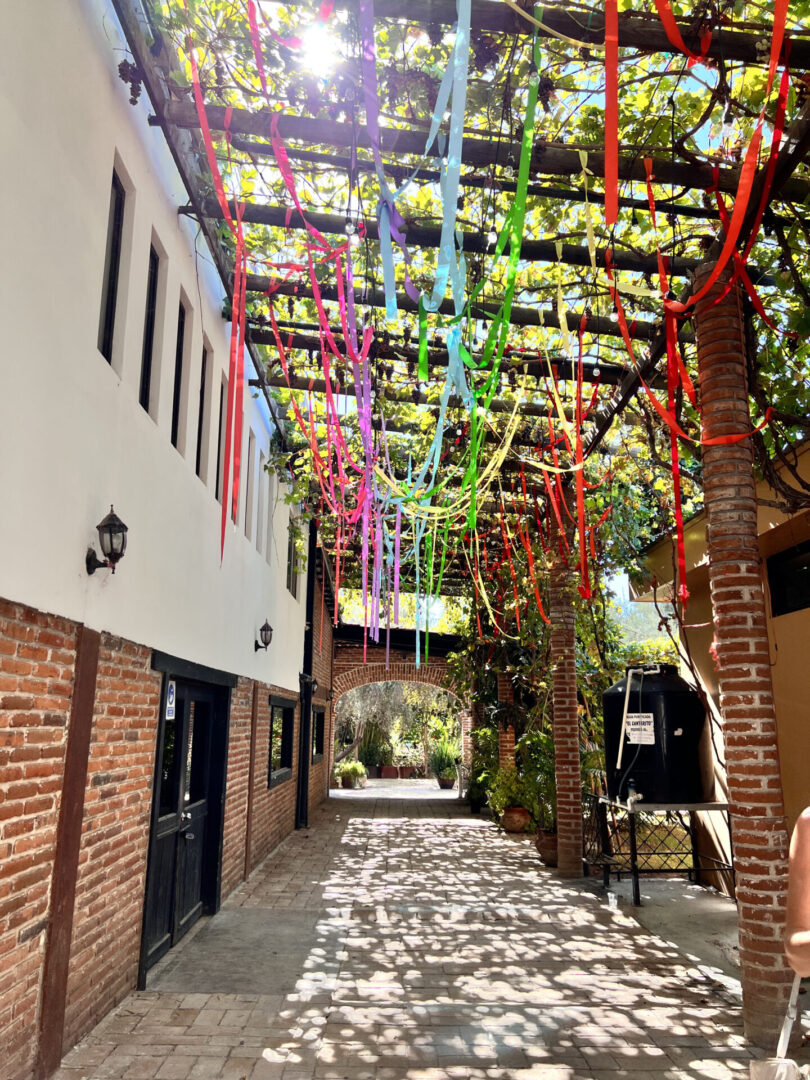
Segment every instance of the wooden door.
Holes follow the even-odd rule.
[[[189,930],[202,912],[206,852],[211,850],[206,834],[209,824],[209,797],[211,782],[211,750],[215,713],[213,693],[208,688],[179,680],[169,680],[166,700],[173,699],[173,707],[165,708],[160,728],[155,786],[156,813],[153,817],[144,917],[145,967],[150,967]]]

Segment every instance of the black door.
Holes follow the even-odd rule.
[[[160,727],[144,918],[143,967],[149,968],[186,933],[205,909],[217,910],[225,754],[213,752],[222,741],[222,728],[227,726],[227,703],[223,725],[222,690],[178,679],[167,679],[163,716]]]

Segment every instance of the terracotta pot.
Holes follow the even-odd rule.
[[[441,778],[437,778],[439,787],[442,789],[447,790],[454,788],[456,782],[456,778],[443,778],[439,777]]]
[[[381,767],[378,765],[366,765],[368,779],[375,778],[380,778],[380,771]]]
[[[501,817],[500,823],[506,831],[515,833],[526,831],[531,823],[531,816],[528,810],[522,807],[508,807],[503,810]]]
[[[398,767],[391,765],[383,765],[381,768],[381,779],[393,779],[398,778]]]
[[[407,779],[413,777],[414,768],[413,766],[401,765],[398,768],[399,778],[403,779]]]
[[[553,868],[558,866],[558,840],[556,830],[546,830],[538,829],[535,836],[535,845],[540,856],[544,864],[548,867]]]

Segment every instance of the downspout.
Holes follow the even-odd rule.
[[[309,774],[311,755],[311,727],[314,631],[314,606],[316,579],[317,525],[314,517],[309,523],[306,588],[304,649],[302,670],[300,677],[300,709],[298,775],[295,828],[306,828],[308,823]]]

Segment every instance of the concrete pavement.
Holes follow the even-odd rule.
[[[751,1052],[743,1041],[736,997],[673,947],[578,883],[562,882],[541,866],[529,837],[510,837],[451,798],[388,797],[368,789],[329,800],[317,810],[310,829],[292,834],[224,904],[154,970],[147,992],[133,993],[65,1058],[57,1080],[342,1080],[508,1080],[633,1080],[747,1077]]]

